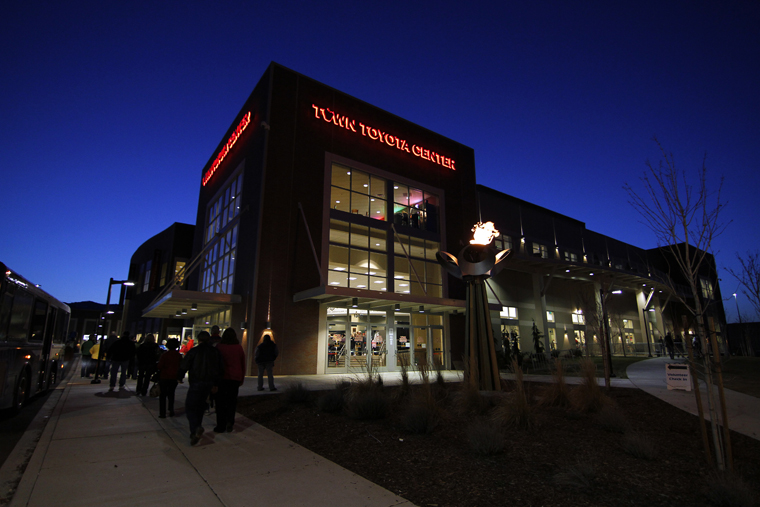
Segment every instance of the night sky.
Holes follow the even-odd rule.
[[[2,175],[0,260],[63,301],[105,300],[109,277],[126,279],[131,255],[144,241],[175,222],[194,223],[202,169],[271,60],[475,149],[477,182],[587,223],[587,228],[645,249],[657,246],[652,232],[641,224],[622,187],[627,182],[639,189],[646,162],[661,159],[653,135],[674,155],[678,166],[696,174],[706,152],[709,178],[714,184],[724,175],[725,221],[733,221],[714,245],[724,298],[738,289],[725,267],[736,267],[735,254],[758,249],[760,170],[760,3],[684,1],[590,2],[247,2],[27,1],[0,3],[0,168]],[[729,322],[736,320],[735,302],[725,301]],[[741,312],[752,312],[740,293]]]

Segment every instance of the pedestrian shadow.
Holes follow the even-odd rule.
[[[135,396],[134,392],[127,390],[113,390],[115,391],[110,391],[96,392],[94,395],[101,398],[124,399],[129,398]]]

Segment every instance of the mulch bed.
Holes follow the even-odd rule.
[[[389,416],[379,420],[355,420],[342,413],[329,413],[318,410],[318,399],[328,392],[312,392],[307,402],[286,404],[289,392],[240,398],[237,410],[256,422],[409,500],[419,506],[480,506],[503,505],[538,506],[687,506],[716,505],[707,496],[716,491],[713,468],[706,464],[698,419],[639,390],[612,388],[607,393],[617,411],[627,419],[629,427],[624,434],[604,430],[599,414],[581,414],[571,410],[549,407],[535,407],[537,428],[531,431],[504,427],[506,445],[502,453],[492,455],[480,455],[471,450],[467,430],[475,420],[490,420],[494,410],[482,415],[457,413],[455,402],[460,384],[447,384],[435,393],[441,412],[440,422],[430,434],[411,434],[405,431],[402,416],[424,386],[412,386],[412,393],[401,397],[398,387],[383,387],[382,392],[390,402]],[[760,441],[732,432],[735,467],[757,499],[760,495]],[[624,450],[625,435],[635,435],[652,444],[656,452],[653,459],[636,458]],[[545,386],[525,382],[530,399],[538,399]]]

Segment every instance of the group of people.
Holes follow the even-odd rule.
[[[213,430],[217,433],[232,432],[234,424],[239,387],[243,385],[246,369],[245,353],[234,329],[228,327],[221,336],[219,326],[213,326],[210,333],[202,330],[197,336],[197,345],[187,349],[184,354],[179,353],[179,340],[170,339],[165,342],[166,351],[162,350],[152,334],[148,334],[139,346],[132,340],[129,331],[106,346],[107,340],[102,346],[105,352],[104,356],[110,367],[109,376],[109,392],[114,392],[118,374],[119,389],[125,389],[126,380],[130,373],[130,361],[137,361],[137,380],[136,395],[146,396],[151,382],[157,380],[159,388],[159,418],[165,418],[174,416],[174,398],[176,387],[188,375],[188,390],[185,402],[185,411],[189,422],[191,444],[195,445],[204,433],[202,422],[205,411],[211,405],[215,406],[217,422]],[[256,348],[254,359],[258,367],[258,391],[264,390],[263,375],[267,372],[269,391],[276,391],[273,376],[273,366],[279,352],[277,346],[269,335],[265,335]],[[93,340],[92,344],[82,350],[84,363],[85,352],[89,353],[88,362],[99,357],[101,344]],[[83,365],[82,376],[86,377],[89,372]]]

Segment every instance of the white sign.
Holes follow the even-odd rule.
[[[692,387],[692,384],[690,376],[690,371],[688,365],[682,364],[666,363],[666,382],[668,390],[680,389],[681,390],[691,391]]]

